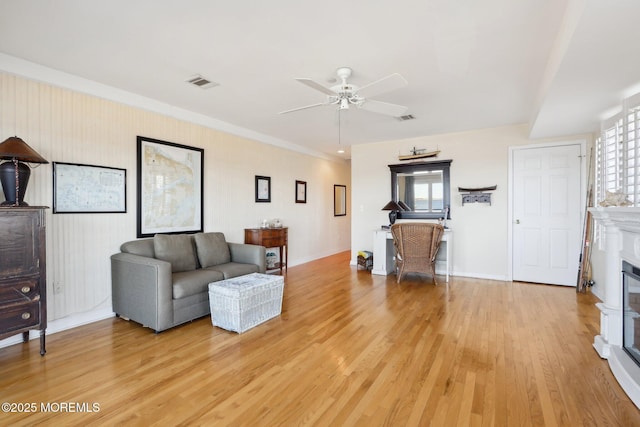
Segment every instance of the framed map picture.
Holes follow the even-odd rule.
[[[126,213],[126,169],[71,163],[53,162],[53,214],[68,213]]]
[[[138,136],[137,141],[137,206],[138,210],[137,237],[149,237],[159,233],[186,233],[203,231],[203,173],[204,149]]]

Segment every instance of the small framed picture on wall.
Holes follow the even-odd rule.
[[[270,177],[262,176],[255,176],[255,202],[271,202],[271,181]]]
[[[296,180],[295,185],[295,202],[298,203],[306,203],[307,199],[307,194],[306,196],[307,188],[307,182],[303,181]]]
[[[346,185],[334,185],[334,216],[346,216]]]

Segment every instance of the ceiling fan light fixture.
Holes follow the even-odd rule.
[[[336,70],[336,74],[342,82],[329,88],[308,78],[296,78],[297,81],[328,96],[325,102],[287,110],[280,113],[281,114],[288,113],[322,105],[337,105],[338,111],[348,109],[350,103],[359,108],[376,113],[394,117],[398,117],[406,114],[407,107],[400,105],[377,101],[370,99],[369,96],[383,93],[398,89],[409,84],[400,74],[395,73],[361,87],[350,84],[346,81],[352,74],[352,70],[348,67],[343,67]]]

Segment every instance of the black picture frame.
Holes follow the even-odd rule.
[[[346,197],[346,185],[334,185],[334,216],[347,216]]]
[[[266,176],[261,176],[255,175],[255,202],[260,203],[267,203],[271,202],[271,178]]]
[[[307,201],[307,183],[304,181],[296,180],[295,183],[295,203],[306,203]]]
[[[203,219],[204,205],[203,201],[204,161],[204,149],[145,137],[137,136],[137,237],[149,237],[159,233],[173,234],[180,233],[194,233],[203,231]]]
[[[437,212],[427,212],[406,210],[397,212],[397,219],[439,219],[447,215],[447,219],[451,219],[450,172],[452,160],[440,160],[436,161],[421,162],[404,164],[396,164],[388,165],[391,173],[391,200],[399,202],[398,177],[399,174],[410,174],[437,170],[441,170],[443,175],[443,211]]]
[[[86,164],[59,162],[52,162],[53,168],[53,214],[102,213],[127,213],[126,196],[126,169]]]

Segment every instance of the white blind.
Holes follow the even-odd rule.
[[[629,200],[636,206],[640,205],[640,106],[635,106],[628,109],[625,118],[625,141],[626,149],[625,162],[623,174],[624,184],[624,190],[627,195]]]
[[[603,200],[607,191],[613,192],[623,188],[623,155],[625,152],[623,148],[623,120],[620,118],[609,123],[609,127],[603,129],[600,136],[596,141],[596,191],[595,197],[596,201]]]
[[[595,150],[596,159],[595,182],[595,204],[605,198],[607,191],[613,192],[620,191],[624,192],[633,206],[640,207],[640,93],[624,101],[621,112],[602,123],[600,136],[596,139]]]

